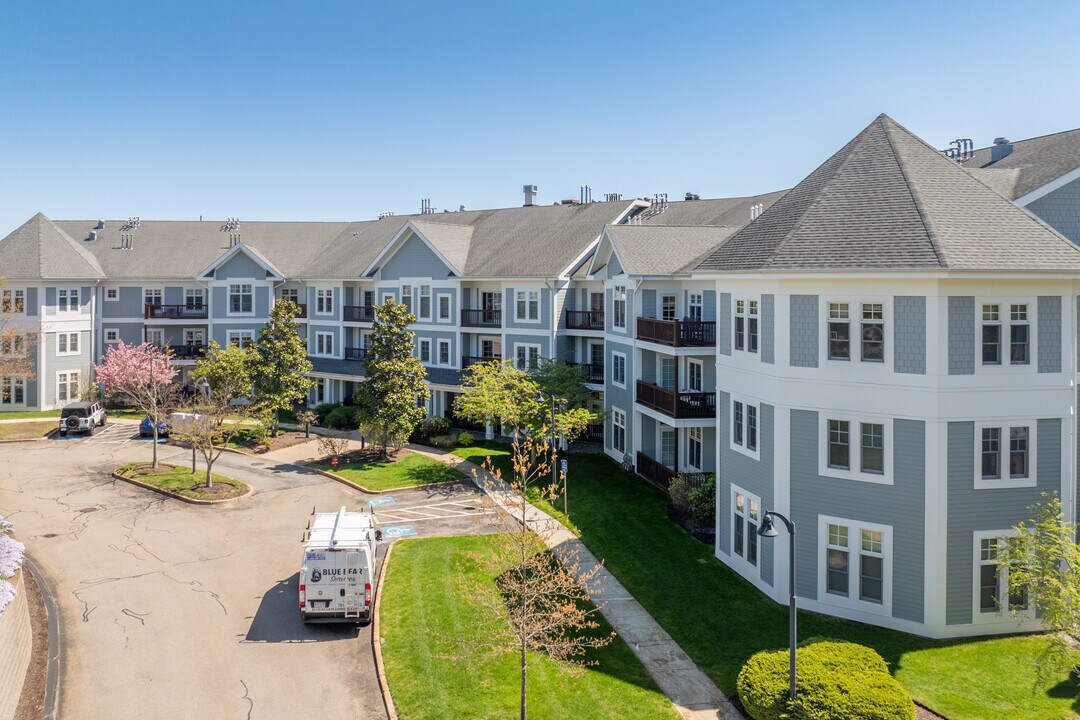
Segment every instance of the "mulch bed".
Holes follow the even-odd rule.
[[[403,449],[396,452],[392,451],[388,451],[386,460],[383,459],[381,448],[368,447],[362,450],[356,450],[339,456],[339,466],[343,465],[352,464],[361,465],[375,463],[388,462],[392,463],[398,461],[406,455],[411,453],[411,450]],[[329,462],[329,459],[325,458],[320,462]]]

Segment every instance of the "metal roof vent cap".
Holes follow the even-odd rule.
[[[97,242],[97,230],[91,230],[88,235],[87,242]]]
[[[1013,146],[1006,136],[995,138],[994,143],[991,149],[991,163],[996,162],[1010,155],[1013,151]]]

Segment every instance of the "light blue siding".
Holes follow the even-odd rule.
[[[894,300],[894,367],[896,372],[911,374],[926,374],[926,298],[921,296],[896,296]]]
[[[330,333],[333,337],[333,345],[334,349],[333,356],[338,357],[342,357],[344,344],[340,327],[331,325],[320,325],[309,321],[308,328],[308,351],[309,355],[314,355],[317,349],[316,342],[316,337],[317,333]]]
[[[539,322],[533,321],[516,321],[516,293],[519,288],[507,288],[504,294],[502,316],[502,327],[507,328],[536,329],[549,329],[551,325],[551,290],[543,286],[539,291]],[[526,290],[526,292],[538,290],[534,287]]]
[[[946,608],[946,624],[971,624],[974,601],[974,531],[1007,530],[1028,517],[1027,508],[1040,500],[1041,493],[1060,490],[1062,424],[1060,419],[1038,419],[1036,426],[1036,488],[974,489],[974,478],[977,449],[974,422],[952,422],[948,424],[947,474],[948,494]]]
[[[623,269],[616,255],[613,252],[606,268],[608,280],[614,277],[623,273]]]
[[[433,321],[445,324],[457,325],[459,320],[460,315],[456,288],[450,288],[446,289],[433,289]],[[445,320],[439,320],[439,309],[440,297],[449,297],[449,305],[450,307],[449,318]]]
[[[707,290],[703,292],[703,299],[702,318],[704,321],[715,322],[717,319],[717,294],[715,290]]]
[[[794,367],[817,367],[819,348],[818,295],[790,295],[790,365]]]
[[[183,287],[165,287],[163,291],[163,304],[168,305],[183,305],[185,302],[185,293]]]
[[[641,292],[641,317],[657,318],[657,291],[654,289],[643,289]]]
[[[1062,337],[1061,296],[1039,296],[1037,302],[1037,335],[1038,373],[1057,373],[1061,371]]]
[[[1042,197],[1028,204],[1026,209],[1036,215],[1073,242],[1080,244],[1080,179],[1073,181]]]
[[[919,622],[923,621],[925,506],[925,423],[921,421],[894,419],[886,432],[894,444],[893,461],[893,485],[882,485],[860,481],[818,476],[818,445],[818,412],[791,410],[791,508],[800,538],[797,551],[797,589],[800,596],[816,598],[818,574],[825,560],[818,552],[818,516],[827,515],[892,527],[892,611],[893,617]]]
[[[634,429],[633,377],[636,377],[634,366],[634,348],[630,345],[609,340],[605,344],[605,365],[607,369],[605,375],[605,407],[609,412],[614,406],[626,413],[626,436],[625,451],[632,454]],[[613,354],[616,350],[626,356],[625,388],[621,388],[611,383],[611,370],[613,366]],[[605,448],[612,449],[612,418],[610,414],[606,420]]]
[[[252,257],[245,252],[241,250],[215,270],[215,278],[220,280],[229,279],[244,279],[261,280],[267,278],[267,271]]]
[[[144,316],[143,293],[141,287],[121,286],[118,290],[118,299],[114,301],[103,300],[99,305],[103,319],[116,318],[136,318]]]
[[[118,329],[119,339],[126,344],[142,344],[144,336],[144,326],[142,322],[112,322],[106,321],[102,323],[103,329]],[[106,343],[103,348],[110,347]]]
[[[38,314],[38,288],[34,287],[29,287],[26,291],[26,316],[36,317]]]
[[[381,269],[380,276],[383,280],[395,280],[403,278],[420,278],[443,279],[454,272],[425,242],[415,235],[411,235],[393,255],[385,263]]]
[[[45,389],[45,404],[57,404],[56,393],[57,389],[56,378],[57,373],[75,371],[80,372],[80,382],[89,377],[90,367],[90,330],[79,331],[80,352],[75,355],[57,355],[57,332],[44,333],[41,337],[45,368],[45,375],[43,384]]]
[[[57,287],[46,287],[45,290],[44,315],[49,316],[57,315]]]
[[[523,344],[540,345],[540,357],[550,358],[550,337],[545,335],[528,335],[507,333],[504,337],[503,342],[503,349],[504,359],[513,359],[516,357],[515,352],[515,344]]]
[[[718,325],[718,351],[723,355],[731,355],[732,338],[731,317],[731,293],[720,293]]]
[[[771,294],[763,294],[761,298],[760,316],[761,328],[761,334],[760,345],[762,362],[774,365],[775,327],[775,296]]]
[[[964,375],[975,374],[975,325],[976,317],[974,296],[949,296],[948,301],[949,361],[949,375]]]

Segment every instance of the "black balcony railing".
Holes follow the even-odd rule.
[[[566,328],[571,329],[593,330],[604,331],[604,312],[601,310],[574,310],[566,309]]]
[[[715,321],[667,320],[639,317],[636,324],[636,339],[677,347],[716,346],[716,325]]]
[[[360,306],[343,306],[343,316],[345,321],[356,322],[373,322],[374,316],[375,306],[365,305]]]
[[[643,453],[638,451],[636,455],[636,468],[637,472],[659,486],[666,489],[677,475],[675,471],[656,460]]]
[[[344,359],[348,361],[355,361],[364,362],[366,359],[366,352],[367,348],[357,347],[344,347]]]
[[[587,426],[578,440],[597,443],[603,443],[604,439],[604,426],[601,424],[592,424]]]
[[[196,319],[208,319],[208,306],[204,305],[193,306],[183,305],[165,305],[145,304],[145,319],[177,319],[181,320]]]
[[[501,310],[493,309],[461,309],[461,326],[466,327],[501,327]]]
[[[569,365],[575,365],[581,369],[585,377],[587,382],[595,384],[601,384],[605,382],[604,369],[604,365],[600,364],[582,363],[576,363],[568,362]]]
[[[637,403],[656,410],[676,419],[689,418],[716,418],[716,402],[715,392],[678,392],[670,390],[639,380],[637,384]]]
[[[202,343],[189,343],[191,344],[171,345],[167,346],[172,351],[174,358],[181,359],[187,359],[199,357],[207,346]]]
[[[474,364],[486,362],[501,362],[502,358],[500,355],[491,355],[487,356],[462,356],[461,361],[461,369],[463,370]]]

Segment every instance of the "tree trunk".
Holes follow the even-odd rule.
[[[520,720],[526,720],[527,714],[526,707],[527,670],[526,641],[522,638],[520,650],[521,677],[520,686]]]
[[[152,457],[152,469],[156,470],[158,467],[158,455],[157,451],[158,439],[158,428],[156,418],[153,421],[153,433],[152,438],[153,442]]]
[[[208,489],[212,487],[212,461],[208,460],[206,464],[206,480],[205,487]]]
[[[196,473],[196,445],[193,439],[192,444],[192,474]]]
[[[271,427],[271,437],[277,438],[279,431],[279,419],[277,414],[277,410],[275,408]]]

